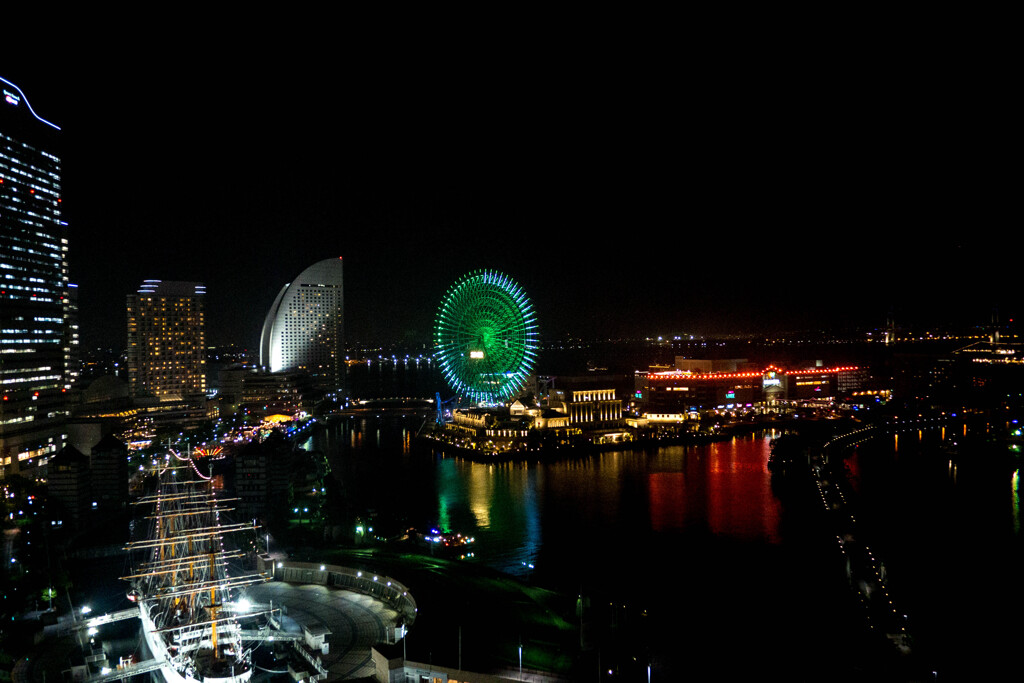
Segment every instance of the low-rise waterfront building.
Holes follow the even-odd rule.
[[[647,373],[646,380],[648,390],[643,410],[649,420],[662,422],[692,419],[709,410],[745,412],[769,409],[783,401],[833,400],[841,395],[840,386],[847,392],[853,391],[860,385],[863,374],[856,366],[816,367],[797,369],[783,369],[770,365],[762,370],[752,370],[721,372],[707,372],[677,369],[669,371]]]
[[[600,376],[535,378],[532,392],[518,398],[506,408],[480,408],[456,409],[445,429],[459,440],[460,444],[495,452],[516,450],[529,444],[533,447],[543,444],[558,445],[586,440],[592,443],[619,442],[628,438],[621,399],[616,396],[615,380]],[[620,383],[629,382],[629,376],[622,376]],[[542,396],[538,402],[533,396]]]
[[[275,414],[297,415],[301,412],[313,412],[318,401],[323,396],[322,391],[315,391],[310,376],[304,372],[285,371],[272,373],[266,372],[251,372],[244,375],[241,390],[240,408],[247,413],[263,416]]]

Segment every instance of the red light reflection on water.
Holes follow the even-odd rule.
[[[765,438],[739,438],[700,446],[663,449],[657,458],[656,470],[647,476],[652,530],[658,532],[700,530],[743,540],[762,540],[774,543],[780,542],[779,527],[780,505],[771,490],[770,476],[766,466],[769,453],[769,441]]]

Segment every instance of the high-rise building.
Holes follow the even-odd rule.
[[[127,296],[128,331],[127,354],[130,393],[133,398],[154,398],[164,401],[187,400],[205,395],[206,383],[204,299],[205,289],[201,283],[146,280],[137,292]]]
[[[71,315],[68,293],[68,226],[62,215],[62,168],[59,148],[60,127],[38,116],[19,87],[0,77],[0,300],[0,460],[3,470],[14,472],[41,464],[62,449],[70,357],[69,319]]]
[[[319,386],[330,389],[338,389],[342,382],[344,363],[342,258],[321,260],[307,268],[294,280],[281,289],[266,317],[261,336],[260,351],[260,364],[270,371],[297,370],[308,373]]]

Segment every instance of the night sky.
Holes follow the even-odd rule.
[[[389,58],[386,51],[294,60],[274,57],[158,60],[135,52],[96,62],[70,54],[52,69],[15,62],[0,66],[0,74],[19,85],[37,112],[65,128],[65,205],[71,225],[71,277],[78,284],[84,345],[124,346],[125,296],[146,278],[204,281],[208,290],[208,340],[256,347],[262,320],[278,289],[314,261],[341,256],[345,264],[347,342],[427,341],[436,306],[450,283],[472,268],[500,268],[518,281],[534,300],[544,339],[782,331],[828,325],[881,327],[891,309],[900,323],[987,322],[995,305],[1005,319],[1013,314],[1020,291],[1010,241],[1020,222],[1002,209],[1008,190],[997,94],[965,64],[876,59],[752,59],[709,54],[697,63],[671,51],[587,56],[537,45],[531,51],[471,58],[452,49],[441,58]]]

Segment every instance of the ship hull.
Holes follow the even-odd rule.
[[[185,654],[172,654],[162,634],[158,632],[156,627],[149,615],[146,604],[139,604],[139,616],[141,621],[145,640],[153,658],[163,660],[165,664],[159,671],[165,683],[246,683],[252,676],[252,667],[246,667],[244,671],[228,676],[204,675],[194,668],[195,658]]]

